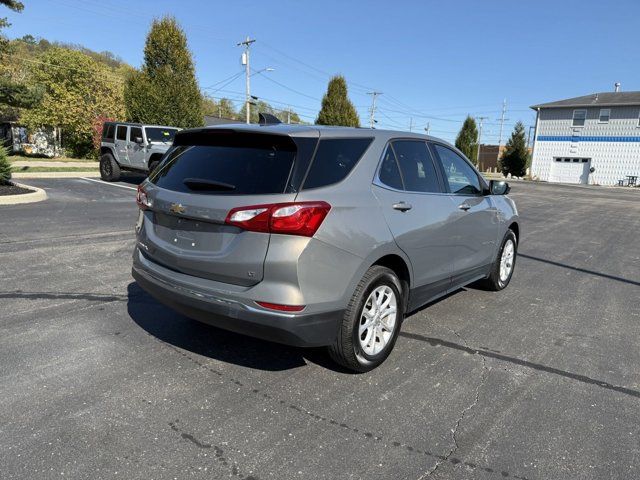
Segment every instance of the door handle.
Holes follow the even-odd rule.
[[[466,211],[468,211],[471,207],[471,206],[465,203],[462,204],[457,207],[461,210]]]
[[[410,210],[412,207],[412,205],[407,203],[403,201],[393,204],[392,208],[399,211],[404,212]]]

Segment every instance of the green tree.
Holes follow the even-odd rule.
[[[11,166],[7,154],[7,149],[0,145],[0,185],[6,184],[10,181],[11,177]]]
[[[455,145],[458,149],[464,153],[466,157],[470,159],[474,163],[476,163],[478,147],[478,131],[474,118],[468,115],[464,122],[462,127],[456,138]]]
[[[292,110],[275,108],[267,102],[259,100],[255,104],[251,106],[250,115],[250,123],[259,123],[259,113],[268,113],[277,117],[282,123],[286,123],[290,119],[291,124],[297,124],[302,123],[298,114]],[[241,108],[236,117],[240,121],[245,121],[246,117],[246,102]]]
[[[187,43],[186,35],[173,17],[165,17],[153,21],[144,47],[144,62],[141,71],[133,72],[128,76],[125,86],[125,101],[127,117],[132,121],[183,127],[194,127],[203,125],[202,96],[196,81],[194,64]]]
[[[202,103],[203,113],[206,115],[230,119],[237,119],[238,115],[231,100],[226,98],[222,98],[217,101],[211,97],[203,95]]]
[[[340,126],[359,127],[360,125],[358,113],[348,97],[347,86],[346,79],[342,76],[338,75],[333,77],[329,82],[327,92],[323,97],[321,105],[321,109],[315,122],[317,125],[331,125]]]
[[[525,134],[525,128],[522,122],[518,121],[515,126],[511,136],[508,141],[504,152],[500,160],[501,171],[505,177],[509,174],[516,177],[525,177],[529,153],[526,143]]]
[[[32,83],[43,86],[44,94],[38,108],[24,110],[21,119],[30,130],[44,126],[56,126],[62,128],[64,146],[75,156],[89,156],[92,152],[92,126],[97,116],[104,116],[114,118],[122,118],[124,113],[123,103],[123,86],[121,77],[105,65],[99,63],[80,51],[54,47],[42,54],[32,66],[30,74]]]

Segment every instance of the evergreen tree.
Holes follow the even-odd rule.
[[[474,163],[476,164],[478,147],[478,131],[474,118],[468,115],[464,122],[462,127],[456,138],[455,145],[458,149],[464,153],[466,157]]]
[[[135,122],[158,124],[187,128],[201,126],[203,122],[202,97],[195,76],[195,69],[191,54],[188,48],[186,35],[173,17],[165,17],[159,20],[154,20],[146,40],[144,52],[144,64],[141,71],[132,73],[128,78],[125,85],[125,102],[128,119]]]
[[[506,145],[505,151],[500,160],[500,165],[502,173],[506,177],[509,173],[513,176],[518,177],[522,177],[526,174],[526,170],[529,153],[526,144],[524,123],[518,121],[515,126],[512,134]]]
[[[338,75],[333,77],[329,82],[327,92],[323,97],[320,111],[315,123],[319,125],[329,125],[340,126],[359,127],[360,125],[358,114],[354,106],[348,98],[347,91],[347,83],[343,76]]]
[[[8,159],[7,152],[6,148],[0,145],[0,185],[6,184],[10,182],[11,176],[11,167],[10,163]]]

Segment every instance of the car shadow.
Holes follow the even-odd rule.
[[[220,329],[186,317],[161,304],[139,287],[136,282],[131,282],[127,288],[128,297],[127,309],[131,319],[151,336],[169,345],[203,356],[220,361],[254,369],[268,371],[282,371],[306,366],[309,362],[340,373],[348,373],[329,358],[324,349],[299,348],[278,344]]]
[[[120,182],[136,186],[140,184],[147,178],[146,174],[131,172],[123,172],[119,180]]]

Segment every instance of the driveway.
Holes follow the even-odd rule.
[[[514,183],[512,193],[522,214],[522,245],[513,280],[505,292],[493,293],[467,287],[409,316],[392,354],[383,366],[365,375],[348,374],[333,365],[321,351],[285,347],[226,332],[189,320],[158,304],[131,281],[130,270],[136,209],[134,197],[137,178],[113,184],[87,179],[30,180],[30,184],[46,188],[50,200],[37,204],[0,208],[0,462],[3,478],[67,478],[418,479],[567,479],[640,478],[640,348],[640,194],[632,191]]]

